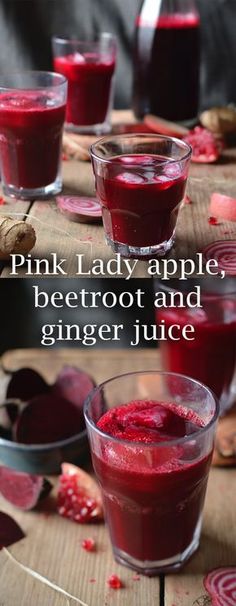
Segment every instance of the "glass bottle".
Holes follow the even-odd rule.
[[[146,113],[151,113],[169,120],[180,122],[191,122],[196,118],[198,111],[199,82],[200,42],[200,18],[194,0],[144,0],[136,20],[133,62],[133,109],[137,118],[142,118]]]

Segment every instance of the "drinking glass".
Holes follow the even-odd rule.
[[[36,199],[57,193],[62,189],[61,166],[61,145],[66,103],[67,83],[65,77],[52,72],[30,71],[19,73],[14,73],[0,77],[0,153],[2,185],[5,194],[16,198],[29,199]]]
[[[156,308],[156,315],[158,322],[163,320],[167,328],[171,325],[176,323],[181,326],[189,324],[195,328],[194,340],[186,340],[182,335],[178,341],[172,340],[168,337],[166,341],[160,341],[160,348],[163,370],[186,374],[208,385],[219,399],[222,413],[231,407],[235,399],[234,384],[234,375],[236,367],[236,287],[234,279],[207,278],[187,279],[187,281],[169,280],[164,286],[164,281],[155,283],[157,287],[167,293],[167,307]],[[188,295],[197,285],[200,289],[201,307],[189,307],[187,299]],[[177,292],[183,293],[183,308],[175,307],[170,299],[171,293],[178,297]]]
[[[173,246],[176,223],[181,202],[184,196],[191,153],[191,149],[188,144],[175,138],[158,135],[140,134],[129,134],[112,137],[108,136],[95,143],[91,148],[91,153],[97,192],[102,208],[103,224],[107,242],[115,252],[127,257],[134,257],[142,259],[154,256],[164,255]]]
[[[218,414],[218,403],[210,390],[195,380],[178,374],[157,372],[130,373],[112,378],[94,389],[88,397],[84,409],[86,423],[90,444],[94,469],[102,490],[107,523],[115,559],[119,562],[145,574],[152,575],[180,568],[196,550],[199,544],[202,519],[202,513],[213,446],[214,431]],[[140,414],[135,415],[136,407],[142,401],[147,408],[150,403],[160,404],[163,410],[161,417],[165,428],[162,440],[145,441],[130,441],[121,437],[114,437],[96,425],[105,412],[118,407],[123,410],[125,404],[132,402],[134,415],[130,419],[130,432],[138,431],[141,425]],[[186,421],[185,434],[175,438],[173,432],[173,420],[171,430],[170,410],[175,410]],[[158,415],[144,417],[143,426],[150,431],[160,421]],[[194,433],[190,426],[188,420],[196,422]]]
[[[114,78],[116,59],[116,45],[114,37],[109,33],[100,33],[97,41],[80,41],[75,39],[71,39],[54,37],[52,42],[54,59],[54,70],[64,75],[68,80],[68,100],[66,112],[66,129],[80,133],[93,133],[97,134],[109,132],[110,128],[110,116],[113,103],[114,82]]]

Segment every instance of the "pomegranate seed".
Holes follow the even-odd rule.
[[[96,547],[95,540],[92,538],[87,538],[82,541],[82,548],[85,550],[90,552],[95,551]]]
[[[0,205],[4,205],[5,203],[5,201],[3,197],[0,197]]]
[[[184,200],[184,204],[190,205],[191,203],[192,205],[192,201],[188,195],[185,195]]]
[[[107,583],[108,584],[110,588],[115,589],[119,589],[123,587],[122,581],[121,580],[117,575],[113,574],[108,578]]]
[[[219,223],[218,224],[218,219],[216,217],[212,216],[211,215],[208,219],[208,223],[211,225],[218,225]]]

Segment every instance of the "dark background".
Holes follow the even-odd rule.
[[[52,69],[51,46],[51,35],[73,36],[80,39],[92,39],[99,31],[110,31],[116,35],[118,44],[118,63],[116,83],[115,106],[119,108],[130,106],[131,98],[132,64],[132,44],[135,18],[140,8],[141,0],[0,0],[0,73],[18,69]],[[215,105],[221,105],[236,102],[236,0],[195,0],[201,16],[202,48],[201,85],[201,109]]]
[[[46,324],[57,324],[60,318],[64,324],[78,324],[82,327],[86,324],[124,324],[124,329],[121,334],[121,341],[100,341],[89,349],[96,347],[117,348],[127,347],[134,335],[132,325],[136,318],[145,324],[151,324],[155,322],[153,300],[153,285],[151,279],[140,280],[134,279],[127,281],[123,279],[94,279],[46,278],[42,279],[20,278],[14,279],[0,279],[0,356],[4,351],[14,348],[45,347],[40,345],[41,337],[41,325]],[[146,305],[144,309],[135,308],[123,309],[118,306],[111,309],[106,309],[102,307],[94,309],[73,309],[69,308],[61,309],[56,309],[50,305],[43,309],[34,309],[34,294],[32,286],[37,284],[40,290],[45,291],[49,294],[58,290],[65,294],[70,291],[77,292],[83,288],[89,291],[101,292],[114,291],[118,296],[120,292],[128,291],[134,293],[136,289],[140,288],[145,291],[144,301]],[[78,341],[59,341],[54,346],[44,348],[49,350],[55,347],[89,347]],[[146,346],[156,347],[155,342],[145,342],[141,341],[140,346]]]

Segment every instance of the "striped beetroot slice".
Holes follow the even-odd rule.
[[[72,196],[57,196],[56,200],[57,204],[61,211],[67,214],[70,219],[74,220],[78,220],[83,217],[92,220],[98,220],[102,215],[101,207],[97,199],[92,197]]]
[[[210,571],[204,579],[204,584],[205,588],[211,597],[212,601],[212,606],[236,606],[236,567],[224,567]]]
[[[218,268],[225,271],[226,275],[232,276],[236,275],[236,240],[220,240],[210,244],[204,248],[202,252],[205,261],[212,259],[216,260],[218,263]]]

